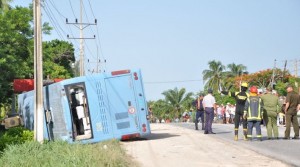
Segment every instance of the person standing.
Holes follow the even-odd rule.
[[[299,96],[295,91],[294,93],[292,85],[288,85],[286,88],[288,93],[287,93],[285,109],[286,119],[286,126],[285,135],[284,139],[289,139],[290,137],[290,132],[291,122],[293,125],[293,127],[295,135],[293,138],[294,139],[299,139],[299,126],[297,116],[297,108],[299,107],[300,101]]]
[[[247,133],[247,140],[252,140],[252,132],[254,125],[256,128],[256,135],[258,139],[258,140],[262,141],[261,128],[260,124],[261,124],[262,117],[263,113],[263,104],[261,99],[258,95],[258,91],[256,86],[252,86],[250,89],[250,95],[245,104],[244,113],[243,117],[245,118],[243,119],[247,119],[248,126]]]
[[[227,103],[225,110],[226,124],[229,124],[230,122],[229,123],[230,119],[230,103]]]
[[[202,130],[205,130],[204,121],[204,114],[203,99],[204,95],[202,94],[201,93],[197,99],[196,104],[196,114],[195,125],[195,129],[198,130],[199,117],[200,119],[201,117]]]
[[[241,118],[242,116],[243,128],[244,136],[244,140],[247,140],[247,121],[243,119],[243,116],[245,104],[247,99],[249,95],[246,92],[248,88],[248,84],[245,82],[244,81],[241,85],[241,91],[239,92],[235,92],[221,91],[222,94],[227,95],[228,95],[235,98],[236,102],[235,116],[234,119],[234,140],[237,141],[238,139],[238,130]]]
[[[212,89],[209,88],[208,90],[208,94],[203,98],[203,105],[205,112],[205,119],[206,117],[205,124],[205,130],[204,134],[215,134],[212,130],[212,122],[214,118],[214,115],[216,111],[216,104],[215,97],[211,94],[213,93]]]
[[[267,130],[268,139],[272,139],[272,131],[274,135],[275,140],[276,138],[277,140],[279,136],[277,124],[277,116],[279,112],[279,108],[280,106],[279,102],[279,98],[270,91],[273,91],[269,88],[266,89],[266,94],[262,95],[261,97],[263,104],[264,120],[266,124]]]

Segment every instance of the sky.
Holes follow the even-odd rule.
[[[86,65],[86,75],[91,75],[91,71],[110,71],[126,69],[141,68],[147,100],[158,100],[164,97],[161,93],[170,89],[179,88],[185,88],[187,92],[196,93],[203,90],[204,84],[202,73],[204,69],[208,69],[208,62],[213,60],[220,61],[226,66],[232,63],[246,65],[248,73],[254,73],[266,69],[272,69],[275,63],[277,68],[283,69],[285,60],[287,60],[287,68],[295,75],[295,63],[297,59],[298,77],[300,73],[300,0],[294,0],[183,0],[83,0],[83,22],[92,23],[97,19],[97,25],[90,25],[84,29],[84,37],[90,38],[96,35],[96,39],[86,39],[84,44]],[[45,0],[43,3],[42,20],[55,28],[50,36],[43,36],[43,41],[55,39],[66,40],[74,44],[76,57],[78,60],[79,50],[79,40],[67,39],[67,34],[71,37],[79,37],[79,30],[74,24],[66,24],[66,17],[70,23],[75,22],[75,18],[80,18],[80,0]],[[30,0],[14,0],[12,5],[27,6],[33,1]]]

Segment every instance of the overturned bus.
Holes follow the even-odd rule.
[[[125,70],[79,77],[63,80],[59,82],[48,85],[43,87],[44,123],[44,140],[55,140],[59,139],[71,142],[79,141],[85,143],[92,143],[113,138],[123,140],[142,137],[150,134],[149,115],[144,90],[141,72],[138,68],[134,70]],[[25,127],[32,130],[34,129],[34,91],[33,90],[18,95],[18,113]]]

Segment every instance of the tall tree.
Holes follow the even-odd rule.
[[[72,64],[75,60],[74,51],[73,45],[72,44],[65,41],[57,40],[58,39],[50,41],[43,42],[43,76],[46,77],[48,76],[53,79],[54,78],[70,78],[74,76],[73,67],[72,69]],[[31,45],[31,50],[33,50],[33,45]],[[31,58],[33,58],[33,53],[31,53]],[[33,59],[29,62],[33,63]],[[33,67],[33,64],[30,65]]]
[[[165,119],[171,116],[170,115],[170,114],[172,110],[172,106],[164,100],[160,99],[159,100],[154,102],[150,102],[148,106],[152,108],[152,113],[154,118],[157,119],[162,120],[160,119]]]
[[[32,11],[28,8],[18,7],[8,11],[0,15],[0,62],[0,69],[1,73],[0,82],[0,104],[6,103],[10,103],[10,97],[12,97],[13,92],[12,87],[12,83],[13,79],[18,78],[23,78],[28,76],[29,72],[28,60],[30,55],[28,47],[30,38],[32,38],[33,31],[31,26],[32,16]]]
[[[19,78],[32,78],[33,74],[33,29],[32,25],[33,15],[32,8],[21,7],[17,7],[9,10],[4,13],[0,14],[0,69],[1,73],[0,82],[0,105],[8,105],[11,103],[11,99],[13,92],[12,84],[14,79]],[[55,40],[43,43],[44,50],[43,51],[43,59],[44,76],[50,75],[51,77],[68,78],[72,77],[73,75],[71,64],[75,59],[73,46],[69,43],[64,41]],[[49,34],[51,29],[48,24],[43,24],[43,33]]]
[[[173,88],[175,89],[170,89],[161,93],[165,96],[165,100],[172,106],[176,118],[177,117],[178,117],[181,112],[183,108],[184,107],[182,107],[185,102],[190,100],[192,97],[193,93],[190,92],[186,93],[186,89],[185,88],[181,88],[179,91],[178,88]]]
[[[202,72],[203,76],[203,80],[205,83],[205,87],[208,88],[212,88],[214,91],[219,90],[220,85],[221,86],[223,79],[225,75],[224,70],[225,70],[225,66],[219,61],[212,60],[214,61],[208,61],[209,67],[209,69],[205,70]]]
[[[9,3],[13,1],[14,0],[0,0],[0,12],[5,11],[7,11],[8,10],[10,6],[9,7]]]
[[[242,72],[246,72],[247,68],[247,67],[242,64],[235,65],[237,64],[233,63],[230,63],[232,64],[228,64],[227,67],[229,69],[228,73],[230,77],[233,77],[240,76],[244,73]]]

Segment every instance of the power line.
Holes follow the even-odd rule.
[[[201,82],[204,80],[180,80],[178,81],[164,81],[150,82],[143,82],[146,84],[156,84],[171,83],[178,83],[193,82]]]
[[[60,25],[55,16],[50,7],[51,7],[52,6],[58,14],[64,21],[66,18],[57,8],[54,2],[50,0],[51,6],[48,4],[50,3],[45,2],[44,10],[54,28],[54,32],[55,30],[60,39],[66,41],[63,34],[67,34],[64,30]],[[78,53],[79,48],[78,44],[76,40],[73,40],[73,42],[69,39],[67,39],[69,42],[73,44],[74,48],[74,55],[76,60],[78,60],[79,52]],[[68,29],[73,36],[72,28],[71,30],[70,25],[67,25],[65,29]],[[62,30],[62,34],[61,32]]]
[[[91,54],[93,59],[97,59],[93,52],[91,51],[86,42],[86,40],[84,40],[85,46],[90,54],[90,56]]]
[[[63,18],[64,21],[66,18],[57,8],[55,4],[52,0],[49,0],[51,5],[59,15],[59,16]],[[76,40],[72,40],[76,42],[72,44],[74,45],[72,46],[77,47],[78,50],[79,48],[78,44],[79,45]],[[65,26],[68,28],[72,35],[73,35],[72,28],[71,30],[70,25]],[[46,7],[48,7],[48,10],[51,11],[51,12],[53,16],[54,17],[55,17],[54,13],[52,11],[49,7],[51,6],[47,5]],[[56,21],[53,23],[52,21],[52,24],[57,24],[56,23]],[[63,29],[64,34],[66,34],[66,33]],[[70,42],[72,43],[70,39],[69,38],[69,42]],[[61,38],[65,39],[63,36]],[[57,29],[54,30],[57,31]],[[45,3],[47,3],[46,1]]]
[[[94,15],[94,20],[96,18],[94,14],[93,9],[92,9],[90,0],[88,0],[89,4],[93,17]]]
[[[76,18],[76,16],[73,9],[71,1],[69,0],[70,5],[74,18]]]
[[[84,48],[83,44],[84,44],[83,40],[86,39],[95,39],[95,35],[94,34],[94,38],[91,38],[83,37],[83,30],[87,27],[91,25],[97,25],[97,21],[95,18],[95,23],[84,23],[83,20],[82,16],[83,4],[82,0],[80,0],[80,15],[79,24],[76,18],[76,21],[73,23],[69,23],[67,18],[66,20],[66,24],[71,24],[79,28],[80,32],[80,37],[69,37],[69,35],[66,36],[70,39],[79,39],[80,41],[80,61],[79,59],[80,65],[80,76],[86,75],[85,74],[85,70],[84,65],[85,67],[84,54]]]
[[[104,64],[104,70],[102,71],[105,71],[106,67],[106,60],[104,55],[103,52],[101,45],[100,37],[98,29],[99,29],[98,24],[96,25],[97,37],[96,41],[97,53],[97,62],[99,58],[98,54],[100,50],[100,55],[102,55]],[[94,18],[95,19],[96,19],[95,14],[94,14],[92,6],[90,0],[88,0],[90,9],[91,9],[92,14]],[[94,34],[93,28],[91,28],[92,33]],[[86,15],[86,12],[85,13]]]
[[[53,7],[57,12],[59,15],[65,19],[67,18],[57,9],[57,8],[54,3],[54,2],[51,1],[53,0],[49,0],[49,1]]]
[[[67,23],[66,28],[62,28],[58,21],[56,20],[59,20],[55,17],[58,16],[65,20],[67,20],[67,18],[63,12],[57,8],[57,6],[54,1],[50,0],[50,2],[45,1],[43,2],[47,5],[44,6],[44,10],[49,19],[49,20],[54,28],[55,33],[56,32],[60,39],[65,40],[65,35],[63,34],[68,34],[65,30],[69,31],[70,35],[72,35],[72,37],[68,36],[67,40],[72,43],[74,44],[75,49],[80,50],[79,43],[76,39],[80,39],[78,38],[71,38],[75,36],[72,29],[69,24],[74,24],[77,28],[82,29],[86,28],[89,25],[93,25],[88,23],[84,23],[80,22],[83,24],[83,27],[76,26],[77,22],[76,20],[76,23]],[[106,68],[106,61],[102,50],[99,32],[98,27],[95,27],[97,32],[98,38],[95,42],[97,49],[97,57],[94,51],[92,52],[89,46],[88,44],[87,46],[87,41],[83,40],[86,46],[87,50],[92,57],[90,58],[94,59],[98,59],[95,61],[100,62],[99,60],[98,51],[100,51],[100,57],[103,57],[104,61],[100,61],[105,63],[103,67],[101,66],[100,68],[104,68],[104,72]],[[89,8],[94,18],[95,18],[95,13],[94,12],[90,0],[88,2]],[[84,9],[84,13],[87,20],[89,21],[88,14],[85,6],[81,1],[81,4]],[[73,6],[71,1],[69,0],[69,3],[73,14],[75,18],[76,18]],[[97,26],[97,20],[95,19],[95,24],[92,24]],[[91,31],[94,35],[93,27],[92,29],[88,30]],[[90,39],[95,39],[95,34],[94,38],[87,38]],[[54,10],[50,9],[54,7]],[[79,54],[76,52],[75,50],[75,54]],[[97,68],[98,70],[98,66],[97,64]],[[74,56],[77,57],[79,56]]]
[[[51,22],[54,27],[54,29],[57,33],[60,38],[64,40],[65,40],[65,39],[59,30],[59,29],[63,32],[65,31],[60,27],[59,23],[57,26],[56,21],[51,15],[51,12],[53,16],[54,16],[50,9],[46,6],[48,5],[44,5],[43,8],[45,12],[48,17],[50,22]]]

